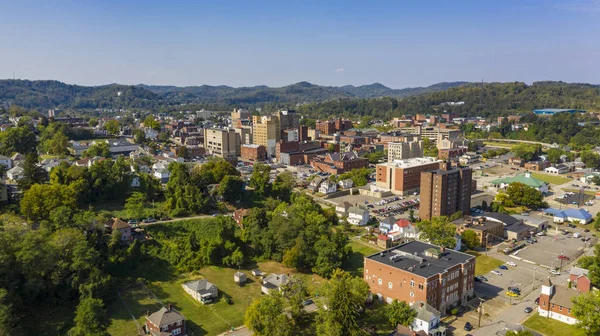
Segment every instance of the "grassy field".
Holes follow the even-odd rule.
[[[532,172],[531,175],[536,178],[551,184],[560,185],[564,184],[568,182],[572,181],[572,179],[566,177],[541,173]]]
[[[484,141],[483,144],[486,145],[493,147],[498,147],[510,149],[511,149],[518,144],[504,143],[496,141],[491,140],[489,141]]]
[[[523,323],[524,326],[534,330],[547,336],[577,335],[577,329],[575,326],[571,325],[552,319],[540,316],[537,312]]]
[[[503,262],[497,259],[478,252],[472,251],[467,252],[476,257],[476,261],[475,274],[476,276],[483,275],[503,264]]]
[[[353,240],[348,244],[352,249],[352,253],[346,260],[343,265],[343,269],[351,273],[352,275],[362,277],[363,275],[364,257],[381,251],[381,249],[377,249],[375,246],[371,247],[354,240]]]
[[[251,276],[250,270],[241,270],[248,275],[249,281],[242,287],[234,283],[233,278],[236,269],[216,267],[206,267],[195,273],[187,274],[176,279],[164,282],[153,282],[147,285],[148,289],[157,297],[158,301],[140,288],[123,292],[123,298],[141,326],[145,320],[146,311],[156,311],[163,305],[171,304],[187,318],[189,330],[197,336],[210,335],[216,335],[236,326],[242,325],[245,311],[252,301],[261,296],[261,281]],[[181,283],[201,278],[205,278],[219,287],[219,299],[215,304],[204,305],[194,300],[182,290]],[[111,316],[110,335],[121,336],[135,335],[136,326],[131,317],[123,305],[115,305],[110,310]],[[318,275],[297,273],[276,262],[260,262],[256,267],[267,273],[290,274],[294,276],[303,278],[312,294],[318,293],[325,280]]]

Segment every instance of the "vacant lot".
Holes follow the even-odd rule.
[[[538,313],[536,313],[533,315],[523,323],[523,325],[547,336],[576,335],[577,329],[576,327],[556,320],[540,316]]]
[[[534,177],[551,184],[558,185],[564,184],[571,181],[572,179],[566,177],[541,173],[537,173],[533,172],[531,173],[532,177]]]
[[[503,264],[501,260],[473,251],[469,251],[468,253],[476,257],[476,261],[475,274],[476,276],[483,275],[488,273],[492,270]]]
[[[211,266],[166,282],[153,282],[147,285],[148,291],[144,291],[142,286],[122,292],[123,298],[140,325],[144,323],[147,310],[153,312],[166,305],[170,304],[187,318],[189,330],[197,336],[208,335],[216,335],[234,327],[242,325],[245,311],[252,301],[261,296],[261,281],[251,275],[250,269],[241,270],[248,275],[248,282],[241,287],[234,283],[233,274],[239,270]],[[205,305],[192,299],[181,287],[181,283],[205,277],[219,288],[219,298],[216,303]],[[110,308],[111,318],[111,324],[109,330],[110,335],[123,336],[136,335],[136,326],[126,308],[118,302]],[[269,273],[287,274],[303,278],[311,293],[316,293],[324,283],[324,279],[317,275],[297,273],[276,262],[262,262],[255,265],[263,271]]]
[[[343,265],[343,269],[349,272],[354,276],[363,277],[364,257],[381,251],[381,249],[379,249],[375,246],[371,247],[356,240],[352,240],[349,245],[352,249],[352,253],[346,260]]]

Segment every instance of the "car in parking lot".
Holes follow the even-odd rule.
[[[511,291],[507,291],[506,294],[508,296],[513,297],[517,297],[520,295],[515,292]]]
[[[508,264],[507,265],[514,267],[515,267],[518,265],[514,262],[510,261],[506,263]]]
[[[508,267],[504,265],[501,265],[497,268],[504,270],[508,270]]]
[[[137,225],[138,223],[138,221],[136,220],[129,220],[128,223],[130,225]]]
[[[524,310],[525,313],[531,313],[533,310],[534,309],[530,307],[526,307]]]
[[[548,271],[553,275],[560,275],[561,273],[559,271],[553,270]]]
[[[486,282],[489,280],[483,276],[479,275],[481,276],[477,276],[473,279],[477,282]]]
[[[471,331],[473,328],[472,324],[470,322],[466,322],[464,326],[464,330],[469,331]]]
[[[581,240],[585,242],[589,241],[590,239],[590,237],[582,237]]]
[[[491,273],[497,275],[502,276],[502,273],[496,270],[492,270]]]

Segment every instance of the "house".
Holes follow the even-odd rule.
[[[411,325],[411,329],[415,331],[421,331],[425,332],[428,336],[446,336],[446,328],[440,325],[440,321],[441,313],[436,309],[429,304],[425,302],[421,301],[417,301],[412,304],[411,308],[418,313]]]
[[[548,193],[549,189],[549,184],[543,181],[532,176],[530,172],[525,172],[525,173],[513,177],[511,176],[493,180],[489,183],[493,186],[497,188],[505,188],[512,183],[516,183],[516,182],[524,184],[528,186],[536,189],[543,193]]]
[[[600,172],[591,172],[585,174],[579,178],[580,182],[588,184],[591,183],[595,176],[599,176],[600,178]]]
[[[336,183],[330,180],[326,180],[322,182],[319,188],[319,193],[326,194],[326,195],[329,194],[333,193],[337,191],[337,187]]]
[[[398,325],[394,331],[390,334],[387,336],[429,336],[423,331],[415,331],[408,327],[398,324]]]
[[[585,209],[567,209],[563,210],[551,208],[548,208],[544,210],[544,214],[545,213],[553,215],[553,219],[554,223],[572,222],[577,223],[583,224],[587,224],[591,222],[593,216]]]
[[[533,171],[542,171],[550,166],[551,162],[543,160],[539,159],[541,160],[530,161],[525,163],[524,166],[525,169]]]
[[[132,233],[131,232],[131,227],[129,224],[118,218],[113,218],[113,222],[111,226],[111,228],[113,232],[117,230],[121,233],[121,241],[129,241],[131,238]]]
[[[336,210],[336,214],[340,217],[346,216],[348,211],[352,206],[352,204],[346,201],[344,201],[344,202],[337,205],[335,209]]]
[[[353,187],[353,181],[350,179],[345,179],[338,182],[339,186],[343,189],[348,189]]]
[[[12,167],[12,162],[11,158],[1,155],[0,156],[0,165],[4,165],[6,169],[11,169]]]
[[[19,166],[15,166],[7,171],[6,174],[8,178],[14,181],[17,181],[23,178],[24,170],[23,168]]]
[[[68,160],[62,159],[45,159],[41,161],[40,164],[43,169],[49,173],[53,168],[59,165],[62,161],[68,162]]]
[[[218,297],[218,290],[217,286],[204,279],[192,281],[182,284],[183,289],[191,296],[196,300],[204,304],[211,302]]]
[[[513,165],[521,167],[524,165],[524,160],[521,159],[516,157],[511,157],[510,159],[509,157],[508,163],[509,165]]]
[[[312,181],[310,181],[309,185],[307,188],[311,191],[315,192],[319,190],[319,187],[322,182],[323,182],[323,178],[318,176],[315,176]]]
[[[396,237],[396,233],[400,233],[400,238],[411,239],[418,239],[419,231],[412,224],[409,220],[405,219],[400,219],[395,222],[392,228],[392,231],[389,232],[390,235],[395,238]]]
[[[565,165],[561,164],[560,164],[544,169],[544,172],[551,174],[556,174],[554,175],[563,174],[569,172],[569,168]]]
[[[234,280],[237,284],[241,285],[246,282],[247,278],[246,274],[242,272],[239,271],[234,274]]]
[[[168,169],[164,168],[160,168],[155,170],[154,169],[153,176],[161,181],[161,183],[167,183],[170,177],[170,172]]]
[[[580,292],[586,293],[592,290],[592,286],[591,282],[589,278],[589,270],[577,267],[572,267],[571,271],[570,269],[569,280],[568,280],[572,285],[572,287],[576,288]]]
[[[11,159],[13,162],[18,161],[23,161],[25,160],[25,156],[19,153],[15,153],[11,158]]]
[[[259,269],[255,269],[251,271],[252,275],[258,277],[262,277],[266,275],[266,273],[262,271],[259,270]]]
[[[387,217],[380,221],[379,230],[380,231],[387,234],[388,232],[393,231],[394,224],[396,223],[396,219],[395,218],[390,216],[391,217]]]
[[[282,274],[270,274],[270,275],[264,278],[263,281],[262,285],[261,290],[264,294],[268,294],[270,290],[277,290],[282,291],[282,287],[286,285],[288,282],[288,278],[286,275]]]
[[[539,301],[538,312],[540,316],[549,317],[568,324],[574,324],[578,322],[572,311],[573,305],[572,298],[573,298],[581,294],[577,290],[555,285],[554,286],[548,277],[541,286],[541,293],[539,297]]]
[[[354,225],[363,226],[367,224],[369,220],[369,211],[366,210],[361,208],[355,207],[351,207],[348,211],[348,217],[347,221],[351,224]]]
[[[186,318],[169,304],[168,308],[163,307],[159,310],[146,317],[146,321],[144,327],[146,334],[154,336],[187,336]]]
[[[392,239],[385,234],[379,234],[377,238],[377,246],[381,248],[386,249],[390,248],[392,245]]]

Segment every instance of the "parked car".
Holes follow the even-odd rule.
[[[146,223],[153,223],[157,221],[153,218],[146,218],[148,219],[144,219],[143,222]]]
[[[573,224],[569,223],[567,226],[571,228],[576,228],[577,226]]]
[[[496,270],[492,270],[491,273],[497,275],[502,276],[502,273]]]
[[[304,300],[302,304],[303,306],[307,306],[312,304],[315,302],[311,299],[308,299]]]
[[[518,265],[514,262],[510,261],[506,263],[508,264],[507,265],[514,267],[515,267]]]
[[[516,293],[512,291],[507,291],[506,294],[508,296],[513,297],[517,297],[520,296]]]
[[[531,313],[533,310],[534,309],[530,307],[526,307],[524,310],[525,313]]]
[[[497,268],[504,270],[508,270],[508,267],[504,265],[501,265]]]
[[[136,220],[129,220],[128,223],[130,225],[137,225],[138,223],[138,221]]]
[[[466,322],[464,326],[464,330],[469,331],[471,331],[473,328],[472,324],[470,322]]]
[[[560,275],[561,273],[559,271],[553,270],[548,271],[553,275]]]
[[[534,303],[537,305],[539,305],[540,298],[539,297],[535,299]]]

